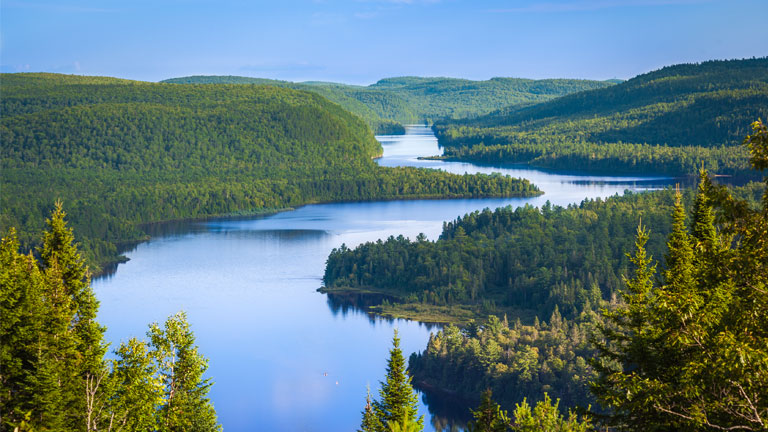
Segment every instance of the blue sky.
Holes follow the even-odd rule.
[[[675,63],[768,56],[768,0],[378,0],[215,0],[1,0],[0,5],[0,69],[4,72],[41,71],[111,76],[150,81],[195,74],[239,75],[293,80],[321,80],[368,84],[384,77],[407,75],[460,77],[480,80],[498,76],[537,78],[626,78]]]

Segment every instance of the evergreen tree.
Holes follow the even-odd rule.
[[[67,344],[66,333],[68,321],[66,313],[61,313],[62,306],[68,310],[67,300],[59,285],[50,286],[48,282],[56,279],[47,277],[40,270],[36,259],[31,255],[23,255],[18,252],[19,244],[15,230],[11,229],[0,245],[0,343],[0,408],[2,429],[12,430],[23,423],[32,428],[66,429],[63,391],[61,385],[65,371],[59,349]]]
[[[423,430],[423,426],[417,421],[410,419],[405,418],[401,420],[389,422],[387,428],[387,432],[419,432]]]
[[[207,395],[212,382],[203,376],[207,368],[207,361],[197,350],[194,336],[189,327],[185,313],[181,312],[167,319],[162,329],[157,323],[151,325],[148,333],[152,349],[152,355],[157,363],[162,384],[165,403],[158,413],[159,430],[165,432],[197,431],[201,432],[222,430],[217,421],[216,414]]]
[[[515,420],[511,429],[516,432],[585,432],[594,430],[591,423],[587,418],[580,421],[575,413],[569,411],[568,418],[564,418],[558,409],[559,399],[553,405],[549,396],[545,392],[544,400],[537,403],[532,411],[526,400],[516,406],[514,413]]]
[[[103,329],[95,320],[98,304],[91,289],[88,270],[80,256],[71,230],[67,226],[61,204],[57,203],[44,231],[39,263],[33,256],[23,256],[18,253],[19,245],[13,230],[3,244],[2,309],[4,326],[2,338],[7,340],[8,351],[3,350],[3,387],[4,423],[26,418],[30,427],[51,429],[90,430],[94,428],[94,412],[106,401],[107,396],[100,387],[108,372],[103,356],[107,348],[103,342]]]
[[[95,320],[98,304],[91,288],[88,272],[74,242],[72,230],[67,227],[61,206],[58,202],[43,237],[39,261],[31,254],[19,254],[19,241],[13,228],[0,242],[0,377],[0,430],[83,431],[107,430],[112,431],[203,431],[220,430],[207,394],[211,382],[201,379],[208,365],[194,345],[194,337],[183,314],[170,317],[163,330],[156,325],[151,326],[152,351],[142,342],[132,339],[117,350],[117,360],[108,363],[103,359],[106,347],[102,340],[103,328]]]
[[[366,404],[362,414],[363,418],[362,419],[361,426],[358,432],[379,432],[384,430],[384,426],[382,423],[375,410],[370,392],[370,388],[367,388]]]
[[[418,416],[418,400],[411,385],[411,380],[406,371],[405,359],[400,348],[400,340],[395,329],[393,340],[393,347],[390,351],[390,357],[388,361],[386,381],[381,382],[380,400],[372,400],[369,390],[368,391],[360,429],[360,432],[387,432],[391,431],[406,432],[417,432],[423,429],[423,416]]]
[[[638,250],[633,261],[637,268],[634,278],[628,281],[624,304],[605,315],[609,323],[600,330],[604,340],[597,342],[600,359],[593,363],[600,374],[592,389],[603,404],[613,409],[609,421],[625,430],[765,430],[768,426],[768,234],[768,187],[764,192],[761,209],[752,209],[746,202],[734,199],[726,188],[714,185],[704,171],[693,210],[690,237],[685,229],[682,205],[678,202],[675,208],[673,230],[668,243],[667,268],[657,287],[650,289],[649,261],[644,258],[642,231],[638,235]],[[753,125],[754,134],[746,139],[752,153],[752,164],[757,169],[768,168],[768,131],[759,121]]]
[[[500,405],[492,400],[492,391],[488,389],[483,393],[480,405],[477,410],[472,411],[474,420],[469,423],[467,427],[467,432],[506,432],[509,428],[511,422],[506,411],[501,409]]]
[[[418,417],[418,399],[411,385],[411,379],[407,374],[404,356],[400,348],[400,340],[396,329],[393,338],[393,347],[390,351],[390,357],[388,361],[386,381],[381,383],[380,400],[373,403],[378,418],[388,427],[394,423],[403,424],[413,420],[418,426],[418,430],[423,429],[423,416]]]
[[[62,296],[66,297],[67,306],[61,309],[61,319],[67,321],[67,328],[62,330],[58,337],[62,341],[58,351],[58,356],[66,360],[62,367],[69,369],[64,375],[62,382],[62,391],[67,399],[65,403],[70,416],[69,425],[74,430],[95,430],[94,417],[97,401],[105,399],[100,387],[108,371],[103,358],[107,348],[103,340],[104,328],[95,321],[99,306],[90,284],[90,273],[78,250],[72,229],[67,226],[61,201],[58,201],[50,217],[46,220],[47,228],[43,235],[42,244],[38,250],[40,255],[40,263],[46,274],[50,287],[60,287]]]

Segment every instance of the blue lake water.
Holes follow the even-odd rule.
[[[394,328],[399,330],[405,356],[424,348],[433,327],[410,321],[381,319],[317,293],[328,252],[344,243],[349,246],[401,234],[413,238],[423,231],[432,241],[439,235],[443,222],[476,210],[529,203],[538,206],[548,201],[562,206],[588,198],[605,197],[628,190],[648,190],[672,184],[674,179],[659,177],[620,177],[557,173],[511,167],[484,167],[463,163],[416,159],[441,153],[431,129],[421,126],[408,126],[406,136],[380,136],[385,155],[378,162],[385,166],[407,165],[443,169],[454,173],[497,172],[530,179],[546,193],[534,198],[423,200],[311,205],[266,217],[181,223],[155,228],[154,237],[126,254],[131,260],[119,266],[115,274],[92,282],[101,304],[98,320],[108,328],[106,335],[113,347],[133,336],[143,336],[150,322],[160,322],[181,309],[187,312],[202,353],[210,359],[211,397],[225,431],[353,431],[359,426],[367,385],[375,395],[383,377]],[[420,410],[427,418],[425,431],[440,429],[467,414],[433,395],[422,395]]]

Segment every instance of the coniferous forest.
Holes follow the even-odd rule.
[[[511,106],[479,118],[439,121],[434,127],[442,145],[446,147],[445,158],[490,163],[520,163],[547,168],[606,172],[661,173],[676,175],[691,175],[703,167],[714,174],[758,179],[759,175],[750,170],[748,151],[739,143],[749,131],[748,125],[757,118],[768,118],[768,58],[674,65],[641,75],[611,87],[582,92],[527,107]]]
[[[79,251],[71,228],[67,226],[62,206],[58,203],[46,223],[39,247],[34,253],[22,254],[16,231],[12,229],[4,236],[0,245],[0,312],[2,327],[0,336],[0,430],[9,431],[220,431],[215,411],[208,397],[211,380],[203,377],[207,369],[207,360],[196,348],[194,335],[183,312],[171,316],[164,324],[150,324],[146,341],[134,337],[116,347],[109,356],[103,328],[96,320],[99,304],[91,287],[91,274]]]
[[[356,86],[323,82],[305,82],[301,83],[234,76],[192,76],[169,79],[162,82],[181,84],[255,84],[276,86],[308,91],[319,94],[365,120],[376,134],[401,134],[405,132],[403,125],[411,123],[431,123],[436,120],[446,118],[457,119],[482,115],[510,106],[526,106],[581,91],[607,87],[614,83],[607,81],[560,79],[535,80],[514,78],[494,78],[484,81],[449,78],[399,77],[382,79],[369,86]]]
[[[398,132],[404,122],[431,121],[449,159],[611,172],[650,172],[699,177],[697,187],[635,192],[568,205],[511,206],[475,211],[445,222],[439,238],[396,236],[333,249],[327,257],[320,291],[333,295],[371,295],[370,314],[441,324],[418,353],[404,352],[396,329],[377,391],[359,400],[360,432],[422,431],[426,425],[416,389],[446,393],[473,406],[467,431],[768,431],[768,127],[759,118],[768,116],[768,58],[675,65],[622,82],[496,79],[480,81],[408,77],[385,79],[367,87],[315,82],[297,83],[236,77],[189,77],[159,83],[41,73],[2,75],[0,142],[0,431],[222,431],[210,394],[213,382],[185,311],[149,325],[143,338],[133,334],[110,346],[97,319],[99,304],[90,280],[104,265],[120,260],[120,247],[147,239],[146,223],[233,215],[259,215],[314,203],[429,198],[527,197],[542,193],[529,181],[496,174],[459,175],[413,167],[384,168],[374,161],[383,153],[371,130]],[[723,175],[745,180],[738,186],[718,183]]]
[[[494,311],[486,320],[465,322],[462,328],[450,325],[431,337],[424,351],[412,354],[408,367],[415,381],[460,394],[481,401],[468,430],[499,431],[522,430],[580,431],[599,426],[612,430],[765,430],[768,398],[768,182],[734,190],[715,184],[704,170],[695,194],[668,191],[585,202],[568,208],[502,209],[473,214],[447,225],[438,241],[395,239],[332,252],[327,264],[327,285],[368,286],[401,296],[403,303],[390,306],[390,310],[409,309],[411,303],[449,305],[443,312],[450,315],[453,304],[471,304],[473,312]],[[768,169],[768,128],[757,121],[745,142],[754,170]],[[634,219],[634,232],[602,232],[598,220],[612,220],[611,227],[623,227],[622,218]],[[439,269],[452,269],[459,263],[467,263],[467,270],[445,275]],[[557,252],[539,245],[543,237],[558,242]],[[564,411],[575,406],[586,410],[586,419]],[[626,254],[626,262],[611,254],[614,243]],[[406,271],[413,271],[406,278],[422,284],[397,283]],[[511,253],[505,242],[513,242],[522,253]],[[632,207],[632,203],[648,200],[644,206]],[[527,311],[533,322],[522,322]],[[584,270],[567,273],[567,266]],[[533,411],[527,401],[538,401]],[[513,417],[501,406],[514,409]],[[369,277],[374,268],[378,278]]]
[[[315,93],[265,86],[157,84],[96,77],[84,77],[49,74],[3,74],[0,169],[2,186],[0,230],[16,227],[23,249],[31,249],[55,200],[62,199],[82,243],[87,262],[95,269],[120,259],[118,246],[147,238],[140,224],[232,214],[258,214],[316,202],[448,197],[529,196],[539,192],[525,180],[479,175],[459,176],[433,170],[380,167],[371,159],[381,154],[381,147],[363,121]]]

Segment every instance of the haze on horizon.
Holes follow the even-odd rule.
[[[196,0],[135,1],[115,0],[4,0],[0,5],[0,71],[5,72],[51,72],[109,76],[150,81],[190,75],[237,75],[299,81],[314,80],[369,84],[385,77],[411,75],[487,79],[492,77],[626,79],[673,63],[768,56],[768,0],[500,0],[478,1],[450,0],[286,0],[282,1]]]

